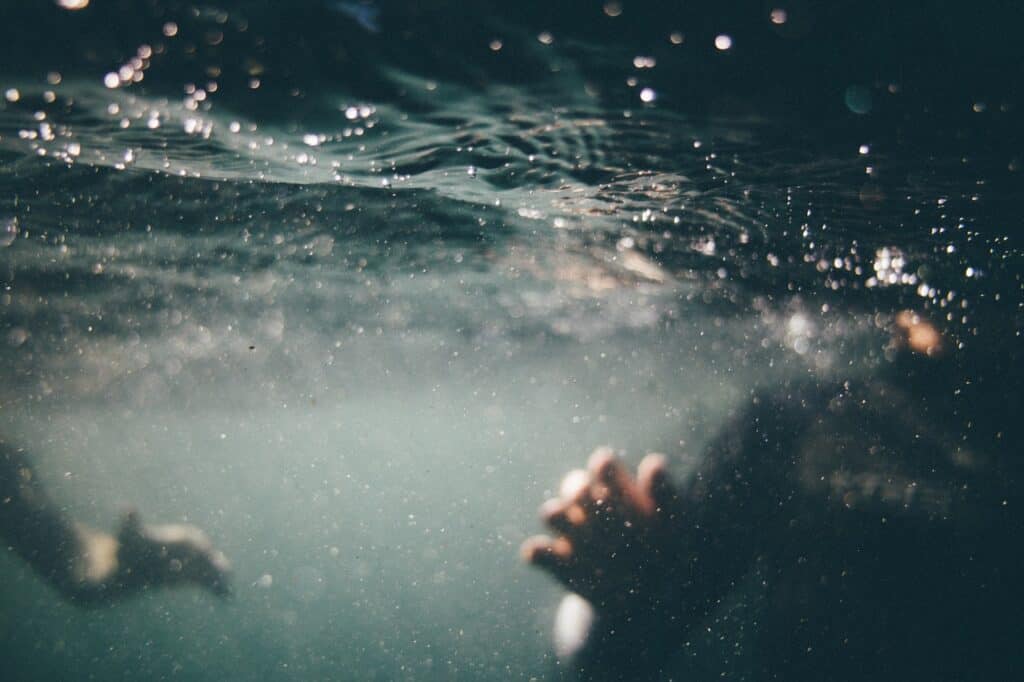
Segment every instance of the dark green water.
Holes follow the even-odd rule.
[[[1011,5],[889,7],[884,3],[687,3],[680,9],[652,3],[250,2],[203,4],[98,0],[75,12],[43,0],[0,9],[0,347],[0,430],[30,448],[53,496],[77,518],[106,529],[129,504],[154,521],[187,521],[205,528],[235,564],[235,598],[226,604],[194,591],[159,592],[107,609],[86,612],[64,603],[12,554],[0,553],[4,679],[531,679],[552,675],[549,629],[560,590],[517,558],[519,542],[539,529],[535,509],[596,444],[611,443],[631,461],[660,449],[680,472],[754,387],[863,377],[887,369],[886,326],[897,311],[914,308],[939,324],[954,350],[949,398],[955,425],[1017,465],[1022,313],[1020,86],[1024,64],[1014,43],[1022,12]],[[755,628],[754,605],[732,618],[739,656],[711,636],[695,636],[689,677],[745,676],[753,667],[741,633]]]

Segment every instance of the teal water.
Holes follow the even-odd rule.
[[[74,517],[108,530],[129,505],[153,522],[187,521],[205,529],[234,564],[234,598],[227,603],[191,590],[156,592],[95,612],[65,604],[11,553],[0,553],[0,636],[10,679],[545,679],[555,674],[549,631],[560,590],[547,577],[519,563],[518,544],[540,530],[535,509],[597,444],[611,443],[631,463],[648,451],[663,451],[679,476],[755,387],[864,377],[888,367],[886,327],[899,309],[919,309],[942,327],[958,356],[958,384],[950,400],[958,421],[1013,456],[1019,428],[1004,420],[1019,403],[1021,296],[1019,101],[1013,78],[975,75],[1006,55],[976,37],[1007,18],[994,11],[958,29],[931,18],[919,43],[963,31],[963,55],[938,54],[947,80],[886,33],[872,34],[880,55],[871,63],[838,56],[820,31],[779,34],[761,9],[609,10],[605,2],[561,10],[384,3],[301,3],[289,9],[258,2],[207,6],[154,2],[141,9],[97,1],[75,13],[47,3],[5,10],[9,56],[0,79],[0,432],[28,447],[51,494]],[[725,621],[727,634],[694,634],[690,676],[754,676],[744,633],[755,626],[754,601]],[[856,44],[859,25],[817,10],[839,44]],[[714,48],[714,37],[728,30],[736,38],[731,53]]]

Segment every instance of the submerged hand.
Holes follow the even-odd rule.
[[[200,529],[187,524],[143,525],[133,510],[125,516],[118,537],[117,562],[118,566],[116,579],[120,587],[130,591],[148,588],[186,584],[193,584],[207,589],[219,596],[224,597],[230,594],[230,565],[223,553],[216,549]]]
[[[559,535],[555,538],[538,536],[529,539],[522,545],[521,554],[526,561],[547,571],[567,588],[588,600],[600,613],[614,617],[656,609],[673,582],[685,580],[676,572],[682,568],[678,512],[678,498],[667,474],[665,457],[650,454],[641,462],[635,481],[608,448],[600,448],[591,455],[587,470],[572,471],[563,481],[560,498],[548,500],[540,509],[545,523]]]

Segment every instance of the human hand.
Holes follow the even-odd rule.
[[[193,584],[209,590],[219,597],[230,596],[230,564],[223,553],[214,548],[207,536],[198,528],[187,524],[143,525],[134,509],[125,515],[118,537],[118,565],[116,579],[119,586],[129,591],[143,589],[184,584]]]
[[[570,472],[563,481],[559,498],[548,500],[541,508],[541,514],[547,526],[557,533],[557,537],[535,536],[523,543],[521,551],[524,560],[545,570],[568,589],[582,596],[604,615],[619,616],[657,608],[670,584],[683,578],[674,574],[681,566],[681,550],[678,528],[680,508],[679,499],[667,473],[665,456],[654,454],[643,458],[635,481],[608,448],[600,448],[591,455],[587,469]]]

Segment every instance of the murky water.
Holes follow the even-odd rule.
[[[0,124],[0,429],[30,449],[53,496],[83,522],[110,529],[123,507],[137,505],[147,520],[187,521],[205,528],[235,564],[235,598],[226,604],[194,591],[159,592],[98,612],[67,606],[13,555],[1,554],[3,655],[15,679],[528,679],[552,674],[549,630],[559,589],[518,561],[517,545],[537,528],[536,507],[596,444],[611,443],[631,460],[660,449],[680,471],[756,385],[861,377],[886,369],[886,326],[901,308],[920,310],[941,325],[959,355],[953,411],[985,441],[1019,444],[1016,426],[999,422],[1018,405],[1021,304],[1019,86],[1011,74],[992,76],[986,66],[1009,63],[997,29],[1013,18],[989,10],[956,27],[932,16],[905,44],[892,36],[919,18],[910,9],[891,12],[888,29],[864,32],[881,10],[845,18],[797,3],[786,12],[696,7],[670,12],[610,1],[563,8],[401,3],[93,3],[75,12],[49,2],[5,9]],[[705,641],[697,672],[743,669]],[[964,52],[940,47],[932,69],[914,52],[953,33]]]

